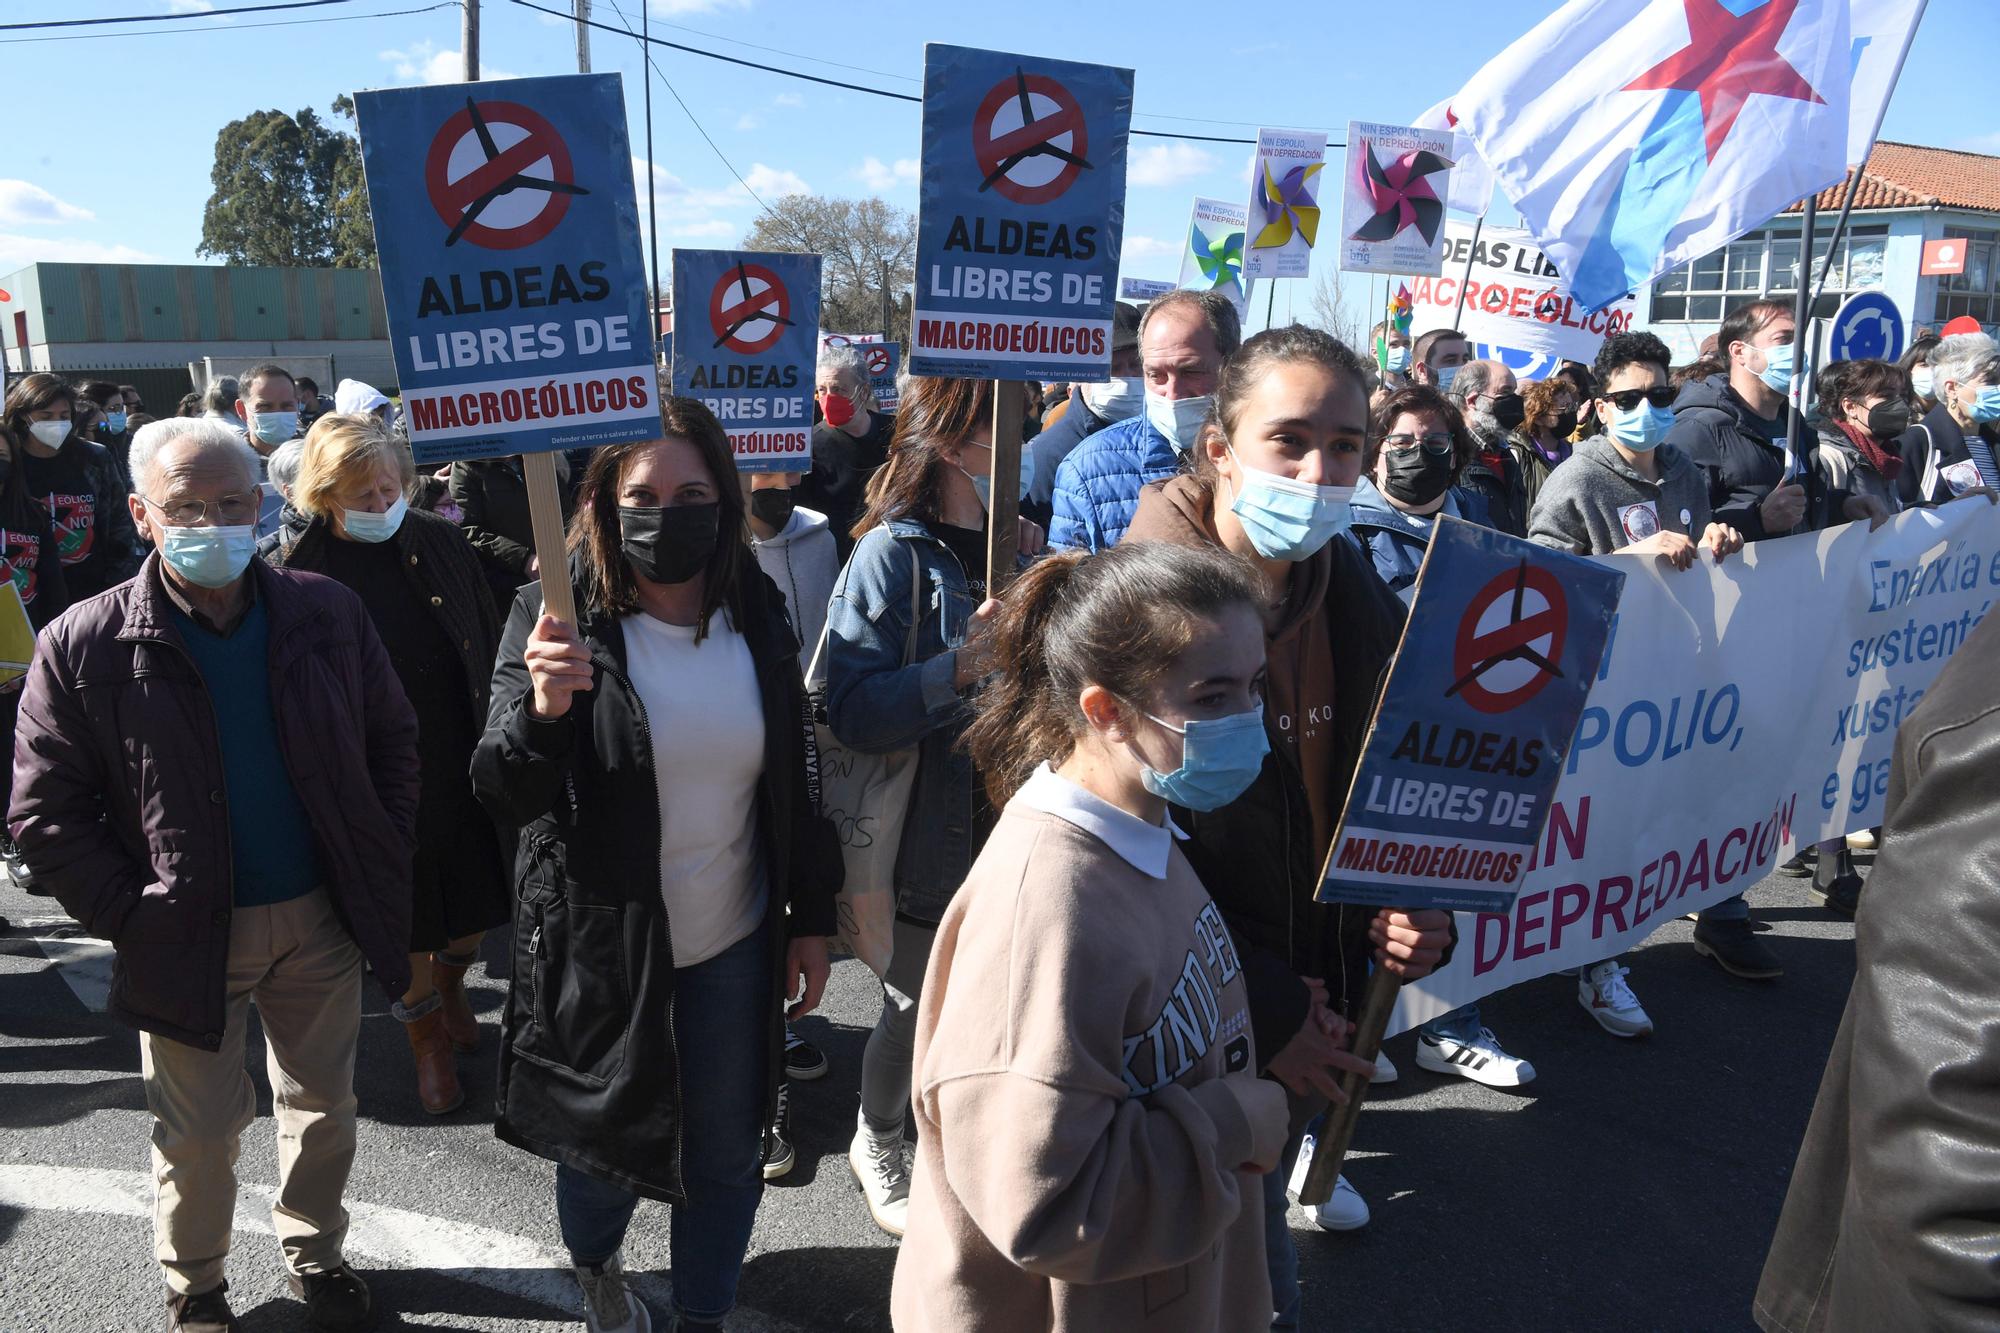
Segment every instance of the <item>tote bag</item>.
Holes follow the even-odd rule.
[[[892,948],[895,900],[894,873],[918,763],[916,747],[884,754],[865,754],[841,743],[827,723],[825,656],[827,632],[824,627],[807,673],[807,692],[812,705],[820,768],[822,812],[838,832],[845,873],[844,886],[837,896],[839,944],[881,976],[887,971]],[[923,579],[921,563],[912,542],[910,623],[901,664],[908,668],[914,661]]]

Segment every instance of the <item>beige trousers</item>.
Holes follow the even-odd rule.
[[[235,1169],[241,1135],[255,1117],[255,1093],[244,1063],[248,1006],[254,998],[264,1030],[278,1139],[279,1183],[272,1219],[290,1272],[327,1272],[340,1266],[348,1216],[341,1202],[355,1150],[354,1064],[359,1027],[362,955],[335,915],[323,889],[273,906],[238,908],[232,912],[226,984],[226,1024],[220,1049],[213,1052],[141,1032],[142,1072],[153,1125],[156,1255],[170,1289],[185,1293],[209,1291],[222,1281],[237,1196]]]

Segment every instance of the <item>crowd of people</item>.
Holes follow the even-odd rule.
[[[1229,299],[1185,289],[1116,313],[1108,382],[1032,388],[1019,475],[994,476],[993,382],[913,378],[886,414],[851,348],[821,355],[811,470],[740,477],[721,424],[696,400],[664,396],[658,436],[561,460],[567,567],[541,568],[519,459],[470,460],[420,475],[385,394],[349,380],[332,397],[273,363],[213,383],[156,421],[129,387],[23,376],[0,411],[0,566],[40,634],[33,667],[0,708],[14,741],[6,849],[11,871],[117,950],[110,1011],[139,1030],[157,1193],[155,1237],[172,1329],[232,1330],[226,1283],[238,1143],[255,1110],[244,1062],[248,1006],[260,1009],[282,1151],[273,1226],[314,1328],[366,1328],[380,1312],[342,1250],[365,969],[408,1039],[411,1098],[434,1117],[465,1104],[457,1058],[483,1041],[465,986],[489,932],[509,941],[494,1121],[501,1139],[555,1163],[554,1217],[594,1333],[652,1328],[620,1255],[639,1198],[669,1203],[674,1328],[717,1327],[731,1310],[764,1183],[792,1168],[790,1081],[824,1075],[828,1058],[792,1028],[826,986],[844,856],[821,806],[816,725],[859,754],[910,756],[916,775],[896,823],[891,936],[847,1160],[869,1218],[902,1241],[891,1306],[900,1329],[1304,1327],[1291,1209],[1342,1073],[1397,1079],[1348,1048],[1371,969],[1413,981],[1449,964],[1458,941],[1448,913],[1326,906],[1312,897],[1439,514],[1582,555],[1639,554],[1682,571],[1764,540],[2000,491],[2000,347],[1982,333],[1925,340],[1905,360],[1821,367],[1805,451],[1787,448],[1796,330],[1790,306],[1755,300],[1729,313],[1705,362],[1678,368],[1658,337],[1630,330],[1529,386],[1454,331],[1377,329],[1372,357],[1302,325],[1245,336]],[[1517,1087],[1537,1074],[1469,1005],[1422,1026],[1416,1061],[1433,1074]],[[1740,895],[1701,911],[1694,947],[1735,977],[1783,974]],[[1652,1032],[1626,958],[1606,957],[1577,974],[1580,1008],[1616,1038]],[[987,521],[995,485],[1020,487],[1020,561],[1007,588],[989,587]],[[1841,840],[1792,863],[1830,910],[1854,914],[1862,882]],[[1308,1219],[1328,1231],[1366,1226],[1368,1204],[1345,1179]],[[574,589],[573,620],[546,611],[538,578]]]

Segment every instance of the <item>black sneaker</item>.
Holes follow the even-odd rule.
[[[309,1326],[325,1333],[354,1333],[372,1328],[377,1321],[368,1287],[351,1268],[344,1266],[326,1273],[290,1276],[291,1291],[306,1302]]]
[[[1843,850],[1817,873],[1808,891],[1830,911],[1850,917],[1855,915],[1864,882],[1856,870],[1851,854]]]
[[[240,1327],[226,1300],[227,1282],[209,1291],[190,1295],[170,1292],[167,1299],[168,1333],[238,1333]]]
[[[811,1081],[821,1078],[828,1072],[829,1064],[821,1049],[795,1034],[788,1022],[786,1026],[785,1059],[785,1074],[788,1079],[799,1081]]]
[[[795,1165],[796,1155],[790,1136],[789,1089],[787,1081],[780,1081],[775,1111],[771,1122],[764,1133],[762,1172],[764,1180],[773,1180],[786,1175]]]
[[[1816,848],[1808,847],[1801,850],[1795,857],[1779,866],[1775,873],[1782,876],[1794,878],[1807,878],[1813,876],[1817,857]]]
[[[1727,972],[1740,978],[1766,980],[1782,976],[1784,970],[1775,953],[1758,938],[1747,919],[1715,922],[1700,921],[1696,924],[1693,943],[1697,953],[1713,960]]]

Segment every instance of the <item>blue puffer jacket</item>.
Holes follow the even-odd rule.
[[[1435,523],[1434,516],[1413,516],[1393,507],[1368,477],[1361,478],[1351,503],[1351,527],[1343,536],[1369,558],[1378,577],[1408,605]],[[1493,527],[1485,497],[1469,487],[1456,486],[1447,491],[1442,513],[1486,527]]]
[[[898,854],[895,882],[898,914],[928,923],[938,922],[990,830],[992,819],[970,760],[956,744],[972,713],[955,685],[955,649],[963,644],[974,605],[962,563],[920,520],[898,518],[870,530],[857,543],[836,584],[827,612],[826,666],[828,726],[843,743],[867,754],[918,747],[919,765]],[[910,616],[913,551],[923,587],[912,665],[903,666]]]
[[[1090,437],[1063,460],[1056,473],[1053,519],[1047,536],[1050,546],[1100,552],[1116,544],[1129,526],[1138,504],[1140,490],[1146,485],[1172,477],[1181,471],[1181,457],[1170,442],[1141,415],[1115,424]]]

